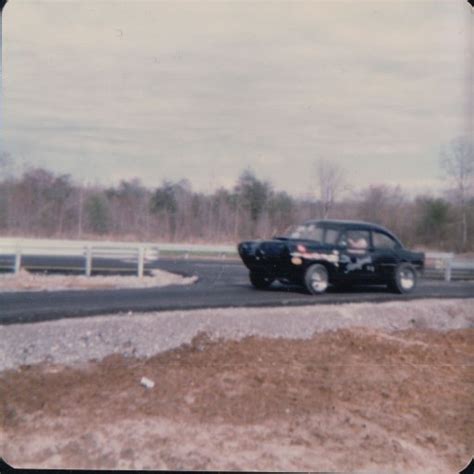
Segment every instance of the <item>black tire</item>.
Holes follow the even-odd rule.
[[[320,264],[313,264],[307,268],[304,278],[304,284],[307,290],[312,294],[316,295],[321,294],[325,292],[329,286],[329,275],[327,270],[324,265]]]
[[[404,294],[412,292],[416,288],[417,282],[417,273],[415,268],[411,264],[407,263],[400,263],[395,269],[387,286],[393,291],[397,293]]]
[[[272,277],[267,274],[258,272],[251,271],[249,275],[249,276],[251,283],[255,288],[260,289],[266,289],[273,283],[274,279],[273,277]]]

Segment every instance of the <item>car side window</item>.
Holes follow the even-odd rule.
[[[339,234],[339,230],[330,228],[327,228],[325,232],[325,236],[324,240],[326,244],[336,244],[338,240]]]
[[[397,242],[389,236],[383,233],[375,231],[373,231],[373,243],[375,248],[378,249],[395,249],[397,246]]]
[[[370,236],[369,231],[363,230],[353,230],[349,229],[344,232],[341,235],[339,242],[340,245],[347,246],[348,249],[352,250],[363,251],[369,248]]]

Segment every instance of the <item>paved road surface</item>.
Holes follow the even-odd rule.
[[[415,292],[409,295],[395,295],[382,287],[358,288],[348,291],[333,290],[324,295],[314,296],[309,295],[299,288],[288,288],[275,284],[271,289],[263,291],[253,289],[248,280],[248,272],[242,264],[236,261],[174,260],[161,260],[155,265],[159,268],[188,276],[197,275],[200,281],[193,285],[123,290],[110,290],[0,293],[0,324],[32,322],[72,317],[77,317],[133,311],[134,312],[223,307],[304,305],[311,304],[333,304],[353,302],[376,302],[425,298],[474,298],[474,282],[461,282],[421,281]]]

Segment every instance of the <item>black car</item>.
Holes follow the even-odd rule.
[[[311,294],[324,293],[330,285],[348,286],[352,284],[382,284],[399,293],[409,293],[416,287],[418,275],[424,270],[424,254],[410,251],[405,248],[397,237],[386,229],[378,225],[360,221],[326,220],[312,220],[299,225],[293,226],[282,235],[271,240],[242,241],[238,246],[239,255],[250,271],[250,282],[257,288],[267,288],[276,280],[284,283],[304,285]]]

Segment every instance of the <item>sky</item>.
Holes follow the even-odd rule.
[[[251,1],[79,1],[9,0],[3,14],[3,87],[1,148],[17,166],[43,166],[60,173],[68,173],[80,182],[111,184],[138,176],[147,187],[159,186],[163,179],[189,179],[194,189],[208,192],[219,186],[232,187],[243,169],[250,167],[260,178],[270,180],[275,188],[302,195],[316,184],[315,164],[319,158],[340,164],[352,189],[378,184],[399,185],[411,192],[437,192],[444,187],[439,161],[440,148],[457,136],[468,134],[472,121],[469,103],[471,79],[473,12],[465,0],[427,1],[293,1],[289,2]]]

